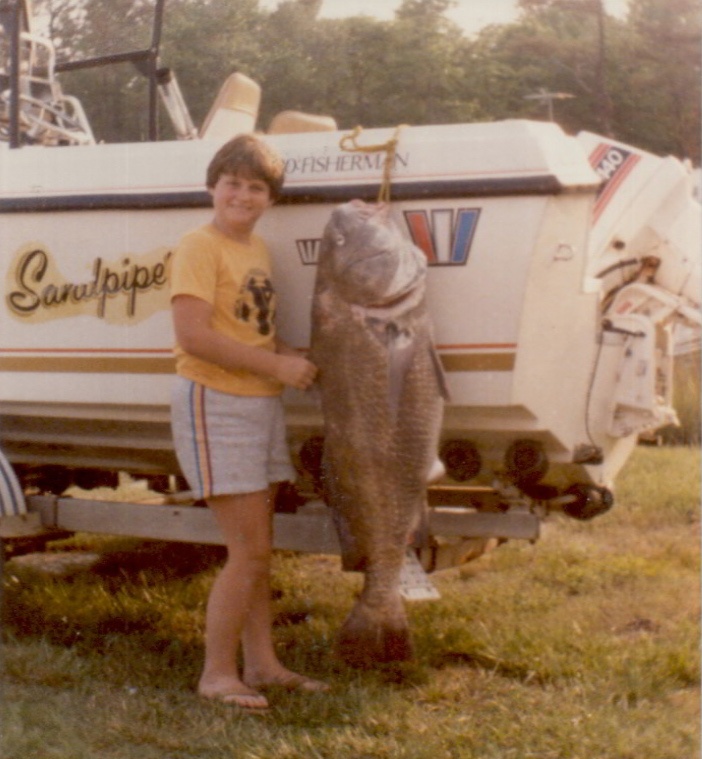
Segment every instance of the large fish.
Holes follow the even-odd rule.
[[[402,235],[389,218],[387,206],[370,206],[358,200],[336,207],[323,233],[313,301],[311,357],[318,367],[324,425],[324,487],[341,543],[343,569],[365,573],[363,590],[339,633],[338,646],[341,657],[355,667],[412,658],[411,638],[400,590],[400,575],[407,547],[422,528],[426,515],[426,494],[428,474],[436,463],[445,389],[441,369],[433,344],[432,329],[425,299],[426,257]]]

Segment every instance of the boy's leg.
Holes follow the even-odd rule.
[[[311,691],[325,691],[330,688],[327,684],[294,672],[284,667],[276,655],[272,632],[270,573],[270,561],[269,571],[259,577],[259,583],[252,592],[250,612],[244,624],[242,636],[244,659],[244,669],[243,680],[253,688],[275,685],[296,689]],[[270,538],[272,547],[272,516],[278,484],[272,484],[269,491],[269,524],[271,525]]]
[[[270,591],[270,566],[272,547],[272,514],[276,486],[271,486],[270,490],[240,495],[212,498],[208,502],[223,533],[228,551],[228,559],[214,583],[208,600],[205,642],[206,651],[205,664],[199,687],[201,695],[241,694],[263,699],[253,688],[271,685],[279,685],[310,691],[321,691],[329,689],[326,684],[290,671],[278,660],[273,643]],[[239,644],[243,642],[244,676],[240,678],[237,665]],[[264,703],[251,703],[249,708],[262,708]],[[244,707],[241,698],[237,697],[235,702]]]
[[[272,631],[270,572],[270,557],[272,550],[272,528],[273,508],[278,485],[271,485],[267,494],[267,509],[269,529],[269,546],[266,572],[258,574],[252,587],[250,604],[242,631],[242,639],[244,666],[244,681],[259,682],[267,676],[286,671],[279,661],[275,652]]]
[[[271,546],[271,520],[268,490],[251,493],[216,497],[208,500],[224,538],[228,553],[227,560],[214,582],[207,603],[205,641],[205,663],[198,689],[203,696],[220,696],[224,695],[251,696],[252,704],[244,703],[240,697],[235,700],[239,705],[260,708],[265,706],[265,699],[243,683],[239,675],[237,660],[244,627],[252,611],[261,607],[261,592],[268,594]]]

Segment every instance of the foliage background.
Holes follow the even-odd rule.
[[[258,128],[265,129],[273,115],[286,108],[333,115],[341,128],[481,121],[514,118],[547,118],[542,102],[524,98],[543,89],[574,96],[555,103],[555,118],[569,133],[587,129],[656,152],[700,162],[700,131],[701,19],[697,0],[630,0],[629,13],[623,20],[607,15],[601,0],[520,0],[516,22],[489,26],[470,38],[445,15],[453,0],[404,0],[391,22],[361,16],[338,19],[318,19],[321,0],[286,0],[273,12],[260,8],[257,0],[167,0],[160,61],[175,71],[196,125],[201,123],[227,75],[239,70],[262,85],[263,98]],[[154,0],[37,0],[49,23],[50,33],[59,50],[59,59],[88,57],[149,47]],[[82,99],[98,138],[110,142],[144,139],[147,133],[146,82],[130,63],[63,75],[64,89]],[[172,137],[163,118],[163,138]]]

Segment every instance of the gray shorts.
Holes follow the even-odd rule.
[[[271,483],[295,480],[296,476],[288,448],[282,402],[280,397],[259,397],[237,396],[216,391],[181,377],[176,377],[173,385],[171,411],[171,422],[175,449],[182,472],[196,498],[249,493],[267,489]]]

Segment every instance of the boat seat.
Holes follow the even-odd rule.
[[[337,131],[338,127],[334,118],[327,116],[309,114],[292,110],[287,110],[277,114],[273,118],[270,123],[268,130],[268,134],[280,134],[310,132],[325,131]]]
[[[239,133],[254,131],[261,97],[261,90],[258,84],[243,74],[236,72],[226,79],[200,129],[199,135],[201,139],[215,140],[223,142]]]

